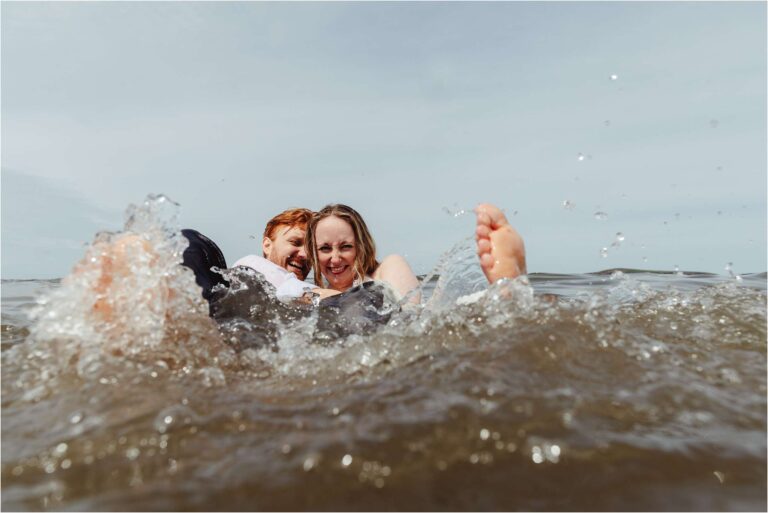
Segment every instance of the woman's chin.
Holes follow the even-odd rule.
[[[329,274],[324,276],[333,290],[344,291],[350,288],[353,284],[353,280],[351,277],[339,276]]]

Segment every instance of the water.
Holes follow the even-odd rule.
[[[164,247],[157,261],[136,263],[135,274],[115,280],[114,322],[98,323],[86,292],[98,280],[89,266],[77,280],[2,281],[2,508],[18,510],[766,510],[766,273],[732,276],[697,273],[651,272],[625,269],[575,275],[539,274],[486,287],[475,263],[470,240],[459,242],[424,280],[424,305],[416,310],[389,313],[387,324],[334,336],[317,328],[324,322],[312,307],[294,308],[252,298],[244,285],[236,292],[256,302],[246,316],[232,316],[219,327],[209,317],[189,272],[177,265],[179,242],[168,228],[174,221],[152,203],[133,212],[131,229]],[[98,240],[88,255],[98,256]]]

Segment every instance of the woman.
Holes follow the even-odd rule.
[[[319,286],[323,286],[322,279],[326,280],[330,289],[343,292],[364,282],[373,280],[386,282],[401,299],[419,286],[419,282],[405,259],[399,255],[389,255],[379,263],[376,258],[375,244],[365,223],[359,213],[350,207],[342,204],[333,204],[325,207],[314,215],[308,226],[306,241],[308,258],[315,272],[315,283]],[[419,293],[414,293],[409,299],[413,302],[419,302]]]

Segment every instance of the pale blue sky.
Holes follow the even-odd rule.
[[[730,2],[285,3],[2,3],[2,278],[49,278],[66,274],[98,229],[120,229],[124,208],[151,193],[164,193],[181,204],[181,224],[200,230],[219,243],[229,262],[256,251],[265,220],[287,207],[302,206],[317,209],[330,202],[346,202],[363,213],[382,253],[404,253],[418,273],[428,273],[445,251],[473,231],[473,217],[447,214],[489,200],[505,208],[527,243],[529,272],[587,272],[616,267],[668,270],[675,268],[721,273],[729,261],[738,273],[766,271],[766,3]],[[626,237],[620,247],[610,247],[618,231]],[[595,220],[595,211],[607,212],[607,220]]]

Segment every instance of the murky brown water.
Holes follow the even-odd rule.
[[[462,245],[447,255],[425,288],[426,305],[420,311],[397,314],[372,333],[316,340],[316,313],[287,323],[284,317],[258,317],[276,336],[275,344],[240,346],[231,339],[262,328],[245,319],[219,328],[208,317],[191,279],[171,259],[154,274],[144,269],[125,287],[124,308],[114,326],[94,325],[86,293],[89,276],[73,281],[2,281],[2,508],[13,510],[766,510],[766,274],[743,276],[740,281],[718,275],[630,272],[577,275],[533,275],[524,281],[496,284],[474,303],[456,304],[456,297],[486,288]],[[147,293],[161,279],[171,279],[181,292],[173,298],[144,308]]]

